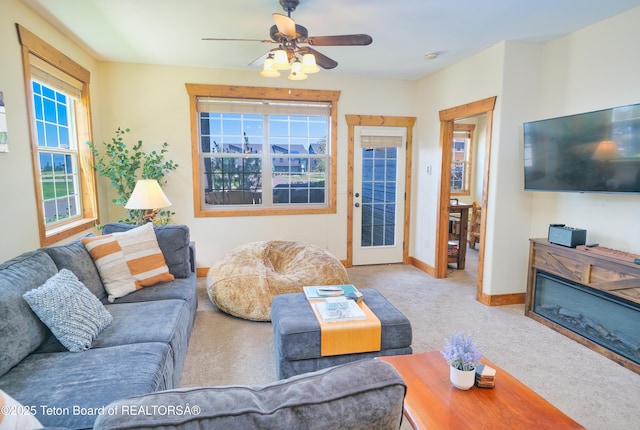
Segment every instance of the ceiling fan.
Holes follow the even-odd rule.
[[[289,79],[306,79],[306,73],[313,73],[319,70],[317,66],[327,69],[332,69],[339,65],[336,61],[318,51],[310,46],[364,46],[372,43],[372,37],[366,34],[360,34],[325,36],[309,36],[308,31],[304,26],[296,24],[290,15],[299,4],[299,0],[278,0],[287,15],[276,13],[272,14],[275,24],[270,29],[270,39],[265,40],[253,39],[205,38],[202,40],[227,41],[247,41],[278,44],[278,47],[270,50],[249,64],[249,66],[265,65],[261,75],[269,77],[279,76],[279,70],[292,70]]]

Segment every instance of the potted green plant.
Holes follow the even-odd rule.
[[[482,352],[474,342],[471,334],[464,335],[455,331],[446,341],[444,348],[441,352],[447,362],[450,366],[450,379],[454,387],[463,390],[468,390],[474,385],[475,379],[475,367],[479,364],[482,357]]]
[[[164,142],[159,151],[154,150],[147,154],[142,148],[143,144],[140,139],[131,148],[124,142],[124,135],[130,132],[129,128],[124,129],[118,128],[111,142],[104,143],[105,151],[102,156],[92,142],[88,143],[95,158],[95,169],[100,175],[110,179],[110,184],[116,191],[118,197],[111,200],[116,206],[124,206],[129,199],[138,179],[156,179],[162,188],[166,183],[165,175],[179,166],[174,161],[163,159],[168,151],[168,143]],[[127,217],[117,221],[132,224],[144,224],[145,210],[127,209]],[[153,220],[154,224],[170,224],[175,213],[168,210],[160,210]]]

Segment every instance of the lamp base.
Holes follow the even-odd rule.
[[[147,209],[143,218],[145,223],[152,222],[156,215],[157,215],[158,211],[157,209]]]

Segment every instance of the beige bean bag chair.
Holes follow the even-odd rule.
[[[314,245],[300,242],[286,241],[264,241],[249,243],[234,249],[212,265],[208,272],[206,284],[209,298],[221,311],[242,318],[259,321],[270,321],[271,304],[273,297],[286,293],[302,292],[304,286],[323,285],[337,285],[350,283],[347,272],[338,259],[328,252]]]

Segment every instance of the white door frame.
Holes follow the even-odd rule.
[[[403,264],[409,264],[410,260],[408,255],[410,234],[411,180],[411,160],[413,133],[413,128],[416,118],[412,117],[382,116],[354,115],[345,115],[348,127],[348,169],[347,202],[347,260],[343,262],[346,267],[351,267],[353,263],[353,212],[354,206],[353,183],[353,164],[355,133],[355,126],[375,126],[406,127],[406,135],[407,139],[406,150],[405,175],[404,225],[404,237]]]
[[[381,126],[371,127],[356,126],[355,131],[354,147],[353,192],[354,196],[353,223],[353,265],[387,264],[403,262],[404,231],[404,207],[406,148],[406,129],[402,127],[385,127]],[[361,136],[377,136],[385,138],[399,138],[392,144],[397,145],[397,161],[395,182],[396,186],[395,194],[394,239],[392,244],[362,245],[362,233],[364,211],[368,208],[373,208],[364,201],[364,188],[362,182],[362,178],[364,174],[364,150],[361,140]],[[369,149],[373,156],[379,155],[374,148]],[[374,218],[375,211],[369,215]],[[385,192],[385,201],[387,196]]]

